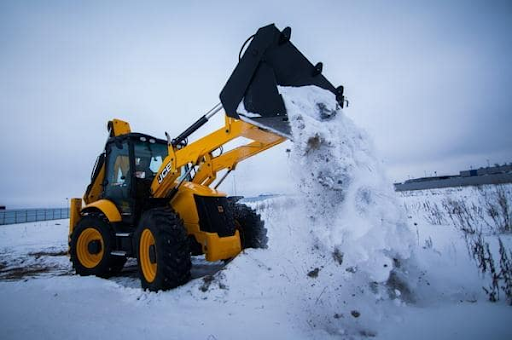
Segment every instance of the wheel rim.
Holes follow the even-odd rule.
[[[157,264],[155,260],[152,264],[150,251],[154,250],[156,258],[155,240],[152,232],[148,229],[144,229],[141,235],[139,247],[139,257],[142,271],[145,278],[147,282],[153,282],[156,276],[157,270]]]
[[[87,228],[79,235],[76,248],[77,248],[77,256],[80,263],[85,267],[90,269],[96,267],[101,261],[103,257],[104,251],[104,244],[103,239],[99,231],[94,228],[91,227]],[[90,247],[91,242],[99,242],[100,248],[98,252],[92,253],[91,254]]]

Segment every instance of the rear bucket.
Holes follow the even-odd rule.
[[[282,98],[278,91],[277,86],[301,86],[314,85],[330,91],[334,94],[341,108],[344,104],[343,85],[336,88],[322,75],[322,63],[313,64],[290,42],[291,30],[288,26],[282,32],[272,24],[259,29],[254,36],[220,94],[220,98],[227,115],[233,118],[240,119],[287,137],[291,136],[287,112]]]

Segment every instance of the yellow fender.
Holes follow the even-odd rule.
[[[82,209],[81,213],[85,213],[99,210],[105,215],[110,222],[122,222],[121,215],[118,210],[114,203],[109,200],[105,199],[101,199],[92,203],[88,205]]]
[[[69,230],[69,237],[70,237],[73,231],[75,226],[80,218],[80,213],[82,209],[82,199],[80,198],[72,198],[71,200],[69,214],[70,219]]]

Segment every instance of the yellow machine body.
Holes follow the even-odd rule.
[[[179,187],[176,194],[168,202],[182,219],[188,233],[199,243],[207,261],[215,261],[232,258],[241,252],[242,248],[240,235],[237,230],[233,236],[220,237],[217,233],[201,231],[199,217],[194,195],[206,197],[226,197],[226,194],[209,187],[217,178],[217,174],[222,170],[233,171],[238,163],[284,141],[285,138],[248,123],[225,116],[225,126],[210,134],[205,136],[182,148],[177,148],[170,144],[168,146],[168,155],[163,161],[151,185],[151,197],[165,199],[171,190],[179,185],[182,168],[186,166],[194,166],[196,171],[191,181],[184,181]],[[113,202],[101,197],[105,172],[105,164],[98,164],[97,175],[92,182],[83,198],[86,204],[83,208],[80,199],[72,199],[70,226],[70,235],[80,216],[93,212],[100,212],[107,218],[110,223],[117,223],[122,221],[122,214]],[[115,136],[131,133],[130,124],[121,120],[115,119],[108,124],[110,135]],[[212,153],[238,137],[244,137],[248,142],[218,155]],[[127,160],[125,164],[115,164],[118,168],[122,169],[128,165]],[[79,200],[81,208],[77,208]],[[81,215],[76,215],[79,210]]]
[[[235,235],[226,237],[219,237],[217,233],[212,233],[201,231],[199,223],[199,216],[194,198],[194,195],[198,194],[202,196],[217,197],[225,197],[225,194],[201,185],[196,184],[191,182],[187,182],[181,186],[175,197],[172,201],[172,205],[175,211],[179,214],[183,221],[189,235],[193,235],[202,248],[203,253],[208,261],[217,261],[223,259],[228,259],[236,256],[242,251],[239,233],[236,231]]]

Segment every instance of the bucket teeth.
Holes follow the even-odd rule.
[[[281,32],[279,41],[279,45],[281,45],[289,41],[291,37],[291,28],[289,27],[287,27]]]
[[[314,77],[322,73],[323,68],[323,64],[324,63],[321,62],[317,63],[314,67],[314,68],[312,76]]]

